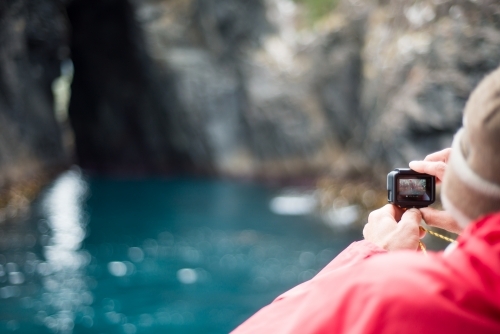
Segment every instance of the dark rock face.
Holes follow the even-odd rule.
[[[136,2],[139,21],[144,29],[149,52],[159,69],[168,75],[167,68],[174,84],[172,94],[177,97],[177,104],[169,115],[173,144],[178,151],[185,152],[200,166],[212,166],[215,171],[221,174],[248,177],[285,177],[317,172],[325,169],[331,159],[334,142],[330,134],[319,102],[313,87],[315,69],[313,60],[314,50],[299,51],[294,40],[285,40],[279,36],[283,31],[275,24],[280,18],[275,5],[262,1],[205,1],[162,2],[145,0]]]
[[[419,1],[409,4],[397,1],[367,2],[360,6],[346,0],[316,32],[309,31],[309,40],[301,38],[296,26],[297,10],[290,1],[216,1],[210,0],[168,1],[136,0],[133,7],[125,1],[75,1],[69,11],[74,28],[73,51],[76,71],[71,113],[76,134],[79,156],[84,166],[94,164],[98,169],[127,164],[146,168],[166,166],[171,152],[180,153],[201,169],[242,176],[293,176],[332,170],[341,175],[374,171],[384,174],[389,167],[400,166],[450,144],[452,135],[461,123],[461,111],[470,91],[483,75],[496,67],[500,60],[498,30],[493,12],[488,10],[493,4],[463,4],[459,1]],[[460,52],[464,47],[471,52]]]
[[[496,1],[466,2],[460,0],[378,1],[341,1],[337,8],[313,28],[300,25],[301,13],[291,0],[73,0],[67,3],[54,0],[18,0],[1,4],[0,95],[0,166],[12,176],[27,166],[55,163],[64,158],[59,130],[53,115],[50,84],[59,73],[60,60],[67,57],[66,40],[71,40],[71,55],[75,70],[69,114],[74,131],[77,157],[82,167],[101,172],[162,173],[180,170],[198,171],[243,177],[288,178],[329,172],[338,176],[369,174],[384,177],[388,170],[447,146],[461,122],[461,112],[470,92],[481,78],[500,64],[500,9]],[[65,20],[64,8],[72,28]]]
[[[75,0],[70,3],[67,10],[72,29],[71,50],[75,70],[69,114],[75,135],[78,160],[82,167],[103,172],[152,172],[159,173],[171,171],[170,159],[173,155],[170,142],[167,114],[171,108],[164,101],[163,95],[168,93],[168,81],[162,87],[158,81],[150,60],[145,52],[142,31],[136,24],[133,8],[129,2],[120,0],[103,1],[99,0]]]
[[[0,187],[37,175],[45,170],[67,164],[66,156],[63,149],[60,130],[54,115],[51,86],[52,82],[59,74],[61,60],[69,56],[67,44],[67,24],[64,13],[64,5],[59,1],[16,0],[0,2],[0,171]]]
[[[100,171],[113,171],[122,168],[127,172],[162,172],[181,161],[187,161],[198,170],[213,171],[222,175],[281,177],[325,169],[329,161],[332,142],[320,105],[312,88],[313,68],[307,52],[296,61],[292,57],[284,62],[263,48],[285,48],[286,53],[296,52],[277,38],[261,41],[275,33],[266,16],[266,7],[262,1],[136,1],[132,3],[121,0],[100,1],[74,0],[68,8],[68,14],[73,28],[72,51],[75,69],[70,114],[76,138],[77,155],[82,166]],[[291,70],[295,63],[304,67],[305,81]]]
[[[317,89],[331,130],[336,139],[344,146],[357,146],[361,137],[367,126],[361,122],[353,123],[362,117],[360,101],[363,64],[361,57],[362,49],[364,44],[366,17],[361,14],[351,21],[343,24],[339,28],[328,33],[324,38],[317,62],[325,64],[319,67],[317,75]]]

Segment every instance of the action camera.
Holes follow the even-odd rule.
[[[388,202],[396,205],[401,208],[418,208],[427,207],[435,201],[435,177],[428,174],[416,172],[408,168],[398,168],[388,174],[387,177]]]

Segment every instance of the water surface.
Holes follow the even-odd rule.
[[[258,185],[216,180],[179,179],[116,180],[100,178],[85,179],[75,170],[64,174],[49,187],[34,205],[30,217],[22,220],[8,219],[0,227],[0,332],[39,333],[227,333],[260,308],[291,287],[310,278],[353,240],[360,238],[360,233],[347,230],[335,231],[324,225],[319,217],[312,215],[291,216],[277,215],[270,211],[269,204],[277,190]]]

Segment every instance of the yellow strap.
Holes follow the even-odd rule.
[[[423,242],[421,241],[419,241],[419,246],[420,248],[424,254],[424,255],[428,255],[427,254],[426,248]]]
[[[434,236],[442,239],[451,243],[455,241],[454,239],[447,237],[433,231],[427,230],[427,232]]]
[[[436,237],[440,238],[451,243],[455,241],[454,239],[444,236],[438,233],[424,228],[425,227],[420,226],[420,229],[423,231],[427,232],[432,235]]]
[[[424,228],[425,227],[419,226],[420,230],[424,231],[429,233],[429,234],[442,239],[451,243],[456,241],[454,239],[444,236],[438,233]],[[426,256],[427,254],[427,253],[425,245],[422,241],[419,241],[419,247]]]

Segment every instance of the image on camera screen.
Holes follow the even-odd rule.
[[[398,192],[400,196],[409,199],[418,199],[422,200],[429,199],[429,197],[426,192],[426,186],[427,184],[426,179],[399,179]]]

